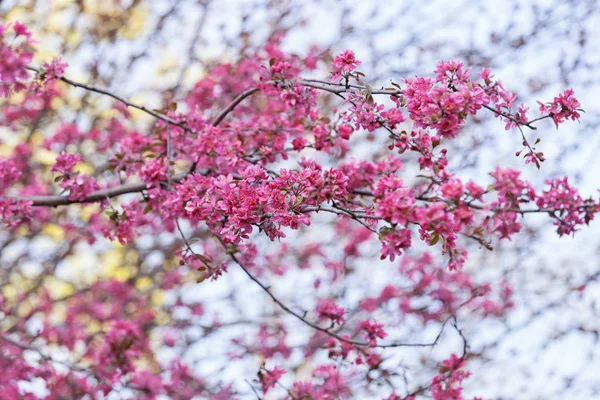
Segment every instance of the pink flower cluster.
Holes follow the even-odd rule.
[[[453,138],[458,134],[460,126],[468,115],[473,115],[484,106],[490,102],[490,98],[481,87],[470,80],[469,76],[469,68],[463,69],[463,64],[457,60],[448,62],[441,62],[436,66],[436,79],[418,77],[404,80],[406,87],[402,93],[406,101],[406,107],[411,119],[415,122],[415,126],[422,128],[432,128],[436,130],[439,137]]]
[[[31,47],[34,43],[31,37],[31,34],[23,24],[16,22],[13,24],[4,25],[0,24],[0,96],[7,97],[11,95],[11,93],[20,91],[26,88],[24,81],[30,77],[26,68],[33,58],[33,54]],[[6,39],[7,32],[11,27],[14,34],[14,39]]]
[[[569,119],[574,120],[578,120],[580,116],[580,107],[581,105],[578,100],[574,98],[574,92],[572,89],[568,89],[554,98],[552,102],[544,104],[538,101],[539,109],[542,114],[547,114],[551,116],[557,127],[561,123]]]
[[[359,323],[358,329],[364,333],[364,338],[368,341],[371,346],[375,346],[378,339],[382,339],[388,336],[383,328],[383,324],[378,323],[373,320],[364,320]]]
[[[266,359],[279,355],[287,360],[292,354],[292,350],[286,342],[288,332],[282,322],[278,322],[270,325],[265,324],[261,324],[256,334],[256,341],[248,341],[249,337],[239,338],[232,339],[232,344],[241,347],[240,352],[235,352],[231,351],[232,357],[242,357],[246,352],[255,353]]]
[[[451,209],[443,201],[435,201],[422,205],[417,205],[417,200],[412,190],[404,187],[402,181],[396,176],[383,177],[376,183],[373,193],[376,197],[376,214],[389,222],[394,226],[398,224],[408,227],[409,224],[418,224],[420,237],[431,245],[435,245],[441,238],[443,252],[450,254],[450,265],[452,269],[459,268],[464,262],[464,255],[462,250],[456,248],[457,233],[467,226],[472,223],[472,212],[467,206],[461,206]],[[407,229],[398,230],[385,228],[379,232],[382,245],[382,259],[390,256],[391,261],[404,250],[410,247],[411,230]],[[450,181],[443,186],[443,192],[454,197],[459,197],[463,195],[462,184],[455,179]]]
[[[577,190],[568,183],[568,178],[548,180],[544,183],[551,186],[539,196],[536,201],[537,206],[542,209],[549,209],[554,220],[554,225],[558,227],[557,232],[559,236],[568,235],[574,233],[578,225],[587,224],[592,220],[597,209],[593,201],[584,201]]]
[[[275,387],[275,385],[280,378],[285,374],[285,370],[278,367],[274,367],[271,371],[265,368],[258,373],[259,380],[261,384],[262,391],[266,394],[271,388]]]
[[[500,316],[513,307],[510,288],[504,284],[497,288],[492,289],[488,284],[476,284],[468,273],[461,271],[449,271],[441,268],[430,253],[425,253],[417,258],[410,258],[404,257],[399,264],[398,272],[400,277],[410,283],[409,288],[401,288],[394,285],[386,285],[377,296],[367,297],[360,302],[360,309],[371,314],[392,301],[398,301],[398,308],[403,316],[414,316],[426,323],[430,321],[437,321],[442,322],[450,315],[455,315],[462,306],[484,317],[489,315]]]
[[[338,306],[333,300],[329,299],[318,299],[317,304],[316,310],[319,320],[330,320],[332,324],[341,324],[345,321],[344,316],[345,312],[344,308]]]
[[[17,166],[14,161],[10,159],[0,160],[0,194],[2,194],[19,179],[22,174],[21,170],[17,168]]]
[[[382,115],[390,116],[391,123],[396,124],[404,120],[400,111],[389,113],[384,113],[385,107],[383,104],[378,104],[369,97],[362,94],[352,93],[347,96],[346,101],[351,104],[347,112],[342,116],[345,122],[354,124],[354,129],[363,129],[369,132],[372,132],[381,127],[384,121]]]
[[[527,182],[519,179],[520,172],[510,169],[503,169],[498,167],[491,175],[495,180],[494,185],[494,190],[498,196],[497,200],[491,203],[491,207],[498,209],[493,218],[494,231],[499,233],[501,239],[508,238],[521,230],[521,225],[517,221],[520,205],[534,201],[536,196],[533,187]]]
[[[32,216],[31,201],[23,200],[15,200],[8,198],[4,199],[0,199],[0,220],[9,228],[13,228],[13,229],[30,220],[31,216]]]
[[[513,112],[513,106],[517,99],[515,93],[506,90],[501,82],[492,80],[491,70],[486,68],[482,68],[481,72],[477,75],[484,81],[484,85],[480,85],[488,96],[496,111],[495,116],[504,119],[506,130],[524,124],[528,123],[528,118],[526,114],[529,108],[522,104],[518,106],[517,112]]]
[[[434,400],[463,400],[461,383],[464,380],[470,376],[470,372],[462,370],[464,363],[464,359],[459,357],[455,354],[452,354],[449,358],[443,361],[439,369],[440,374],[433,378],[430,388],[431,395]]]
[[[389,257],[390,261],[394,261],[396,257],[402,255],[403,251],[407,250],[411,245],[411,239],[412,233],[410,229],[400,229],[396,230],[390,229],[383,229],[380,234],[381,246],[382,244],[381,254],[380,258],[383,260]]]
[[[345,398],[349,397],[352,393],[345,376],[335,365],[319,365],[313,370],[311,382],[307,381],[295,381],[289,392],[290,397],[294,399],[324,399]]]
[[[416,200],[413,190],[405,187],[402,180],[395,176],[392,175],[383,177],[376,182],[373,193],[378,199],[376,203],[376,211],[378,215],[384,218],[393,224],[400,224],[406,226],[412,218],[412,210]]]
[[[247,239],[252,231],[252,226],[256,226],[273,240],[279,237],[285,237],[282,227],[297,229],[301,225],[309,225],[309,217],[302,211],[305,207],[318,205],[329,200],[341,200],[347,193],[347,179],[344,174],[337,170],[324,171],[315,162],[307,162],[300,171],[281,170],[277,178],[269,179],[267,172],[259,167],[247,167],[241,174],[241,179],[234,179],[232,175],[209,178],[196,174],[187,179],[178,186],[173,203],[184,204],[184,213],[193,220],[203,220],[228,242],[238,243],[243,239]],[[228,216],[226,221],[222,221],[222,215]]]
[[[537,205],[537,212],[551,212],[560,235],[573,233],[578,225],[589,222],[597,211],[596,203],[591,199],[584,201],[575,189],[571,187],[565,179],[546,181],[550,188],[538,196],[530,183],[520,179],[520,173],[512,169],[497,168],[491,175],[495,182],[486,190],[471,181],[464,185],[457,177],[449,175],[444,171],[439,172],[440,181],[429,186],[430,191],[435,187],[439,188],[439,195],[426,198],[415,197],[414,190],[405,187],[401,179],[393,175],[383,176],[373,184],[375,214],[390,224],[381,228],[379,237],[382,244],[382,259],[389,257],[391,261],[411,246],[411,231],[409,227],[413,224],[419,226],[420,239],[431,245],[441,242],[443,254],[448,254],[450,258],[449,265],[451,269],[461,268],[466,258],[466,252],[457,246],[458,234],[470,229],[477,233],[476,239],[484,240],[486,234],[491,232],[497,234],[499,239],[508,239],[522,229],[518,218],[526,211],[526,205]],[[473,208],[470,204],[475,201],[484,202],[483,195],[492,191],[497,198],[486,205]],[[478,212],[484,217],[482,225],[477,226],[475,222]],[[398,226],[406,227],[400,230]]]
[[[104,342],[101,347],[97,349],[98,353],[92,356],[97,360],[99,370],[104,371],[113,379],[118,378],[121,374],[125,375],[134,371],[135,367],[133,363],[145,351],[147,351],[147,341],[138,326],[129,321],[117,320],[112,322],[110,327],[104,338]]]
[[[45,81],[52,80],[56,80],[62,78],[67,67],[68,67],[68,63],[64,62],[60,56],[55,58],[49,63],[44,63],[43,68],[43,73]]]
[[[58,174],[55,181],[60,182],[60,187],[70,192],[68,196],[70,200],[79,201],[83,200],[92,192],[100,188],[94,177],[89,177],[78,172],[72,172],[75,165],[82,160],[81,156],[78,154],[63,153],[58,156],[55,164],[51,167],[51,171],[55,172]]]
[[[344,77],[346,77],[360,65],[361,61],[357,60],[353,51],[348,49],[346,49],[341,53],[335,56],[333,61],[333,65],[334,69],[332,73],[331,80],[333,81],[337,81]]]

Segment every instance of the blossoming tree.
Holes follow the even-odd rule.
[[[566,177],[547,179],[543,188],[522,179],[520,170],[501,166],[489,171],[488,180],[463,179],[449,167],[449,159],[462,157],[449,148],[467,121],[489,113],[502,128],[520,133],[514,152],[523,159],[521,168],[544,168],[543,142],[535,137],[539,122],[548,119],[556,125],[582,117],[582,107],[570,89],[535,104],[522,104],[489,68],[473,71],[460,61],[440,61],[429,76],[392,77],[389,85],[375,86],[352,49],[331,56],[315,47],[302,56],[282,50],[282,34],[271,35],[262,48],[244,53],[237,61],[213,65],[186,96],[157,110],[97,85],[71,78],[69,65],[59,57],[34,66],[36,39],[24,24],[16,22],[0,26],[0,94],[4,98],[2,123],[7,127],[35,126],[27,135],[19,135],[0,163],[0,216],[8,234],[5,246],[58,230],[57,245],[42,271],[28,269],[17,253],[0,295],[0,390],[7,399],[33,398],[256,398],[325,399],[374,397],[388,399],[464,399],[462,383],[470,377],[468,362],[477,358],[462,327],[463,320],[500,321],[514,305],[511,284],[471,273],[464,268],[470,258],[493,249],[504,240],[518,240],[524,220],[538,214],[552,221],[557,236],[572,235],[593,219],[599,207],[597,198],[583,198]],[[57,113],[55,104],[70,90],[84,91],[89,98],[112,101],[109,116],[96,117],[87,128],[75,118],[61,117],[42,138],[33,132],[47,114]],[[118,253],[112,276],[86,279],[86,265],[78,272],[84,276],[56,288],[67,258],[87,252],[108,256],[107,242],[127,251]],[[153,122],[146,131],[132,124],[134,112],[147,114]],[[370,289],[363,275],[384,275],[385,286]],[[231,290],[221,297],[209,290],[224,282]],[[49,166],[39,158],[42,150],[54,156]],[[255,291],[236,293],[236,285],[253,286]]]

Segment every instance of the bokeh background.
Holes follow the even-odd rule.
[[[567,88],[573,88],[585,111],[580,122],[565,123],[559,131],[546,119],[535,132],[526,132],[530,140],[542,139],[539,145],[547,160],[539,171],[514,154],[521,149],[519,131],[505,131],[492,114],[468,122],[458,139],[449,144],[450,166],[459,176],[485,182],[496,165],[519,168],[539,189],[547,178],[568,175],[584,196],[598,196],[600,135],[600,7],[596,0],[474,2],[454,1],[213,0],[135,0],[129,1],[1,0],[0,13],[4,22],[18,20],[29,26],[38,40],[35,66],[59,54],[69,63],[68,78],[101,86],[149,108],[161,108],[186,98],[195,83],[218,63],[232,62],[260,46],[275,33],[285,33],[284,48],[304,55],[313,44],[334,54],[349,47],[354,50],[371,86],[380,87],[409,76],[431,74],[438,60],[460,59],[475,71],[484,65],[525,103],[535,110],[537,100],[548,101]],[[600,311],[600,226],[596,220],[572,237],[558,238],[544,216],[528,218],[524,230],[509,243],[498,244],[491,252],[472,243],[466,270],[479,279],[512,284],[515,308],[499,321],[487,322],[461,315],[462,329],[470,344],[469,368],[475,373],[465,383],[466,394],[498,399],[600,399]],[[155,309],[165,311],[164,326],[154,330],[154,342],[161,359],[184,359],[199,375],[234,382],[242,398],[255,398],[244,379],[256,373],[257,357],[243,357],[239,363],[227,362],[231,352],[237,351],[230,340],[254,334],[256,325],[286,322],[292,343],[312,334],[297,321],[288,320],[239,270],[233,269],[219,281],[196,284],[192,273],[182,289],[166,290],[154,285],[155,277],[178,267],[173,255],[181,243],[176,235],[144,236],[125,246],[99,239],[93,244],[72,241],[59,225],[48,223],[35,232],[0,232],[0,292],[8,299],[21,299],[24,308],[43,288],[58,300],[74,295],[98,281],[110,279],[126,282],[149,298]],[[69,120],[84,130],[107,127],[101,125],[117,113],[110,99],[72,88],[33,123],[0,127],[0,153],[6,156],[25,135],[41,147],[33,156],[40,168],[50,168],[57,153],[40,146],[59,124]],[[423,373],[461,345],[461,338],[449,331],[436,349],[391,349],[388,362],[404,366],[413,385],[431,378]],[[369,293],[378,293],[394,273],[385,264],[365,260],[356,263],[343,282],[329,288],[350,303]],[[310,309],[317,290],[310,285],[316,274],[324,274],[321,260],[308,270],[298,270],[281,277],[266,267],[264,274],[276,293],[295,306]],[[289,236],[292,250],[315,240],[332,259],[340,252],[340,234],[327,225],[333,218],[319,216],[312,227]],[[204,315],[179,334],[178,346],[161,346],[161,338],[189,315],[173,312],[175,303],[202,304]],[[350,156],[375,158],[384,140],[353,140]],[[395,333],[418,341],[434,338],[440,326],[419,327],[409,324]],[[88,151],[84,142],[81,147],[89,173],[100,173],[107,156]],[[148,115],[132,110],[129,128],[144,131],[155,123]],[[310,367],[300,351],[293,353],[297,377]],[[385,386],[365,394],[365,398],[379,398],[387,392]],[[260,248],[278,257],[270,243],[257,238]],[[314,73],[317,78],[328,74],[325,62]],[[215,333],[211,327],[217,319],[223,326]],[[85,221],[86,207],[74,211]],[[32,317],[28,330],[40,329]],[[372,247],[373,259],[377,259],[378,247]],[[52,354],[64,357],[59,348]]]

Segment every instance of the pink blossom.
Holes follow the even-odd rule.
[[[553,102],[544,104],[538,101],[540,112],[551,116],[557,127],[560,124],[569,119],[574,120],[578,120],[580,116],[579,110],[580,104],[578,100],[574,96],[574,92],[572,89],[568,89],[554,98]]]
[[[344,317],[345,311],[343,308],[338,306],[333,300],[329,299],[318,299],[317,304],[316,311],[318,315],[318,319],[321,320],[329,319],[334,324],[340,324],[345,321]]]
[[[24,25],[19,22],[15,22],[12,28],[17,37],[22,36],[25,40],[12,41],[8,41],[1,37],[0,38],[0,96],[7,97],[11,95],[11,93],[21,91],[27,87],[24,81],[29,78],[29,74],[26,68],[33,58],[33,54],[29,49],[33,43],[31,38],[31,34]],[[11,25],[0,25],[0,33],[4,36]]]
[[[443,361],[442,365],[440,368],[440,375],[435,376],[432,381],[430,391],[434,400],[463,400],[461,384],[463,380],[470,376],[470,372],[461,370],[464,364],[464,360],[453,353],[450,358]]]
[[[544,191],[536,200],[537,206],[542,209],[552,209],[557,211],[552,212],[552,217],[554,220],[554,225],[558,227],[557,232],[559,236],[568,235],[574,233],[578,225],[588,222],[593,218],[584,208],[584,201],[579,194],[577,189],[573,188],[568,182],[568,178],[548,180],[545,183],[550,186],[548,190]]]
[[[44,62],[43,68],[46,75],[48,79],[60,79],[63,75],[65,70],[69,65],[61,60],[63,59],[59,56],[60,57],[54,58],[49,64]]]
[[[383,324],[379,324],[375,321],[369,320],[364,320],[359,323],[358,329],[364,333],[364,338],[369,341],[370,346],[375,346],[377,338],[382,339],[388,335],[383,328]]]
[[[51,167],[51,171],[56,172],[60,174],[69,174],[78,162],[82,161],[81,155],[77,154],[71,154],[63,152],[57,157],[55,164]]]
[[[355,58],[355,55],[353,51],[347,49],[334,57],[333,64],[334,70],[332,73],[332,81],[336,81],[343,77],[343,76],[347,76],[350,72],[354,71],[361,62]]]
[[[266,394],[270,389],[275,387],[276,382],[285,374],[285,370],[277,367],[277,366],[270,370],[266,369],[261,370],[258,374],[261,385],[262,391]]]
[[[395,230],[384,232],[381,239],[382,248],[380,258],[383,259],[389,257],[390,261],[394,261],[395,257],[400,255],[411,246],[411,240],[412,232],[408,229],[402,229],[398,230]]]

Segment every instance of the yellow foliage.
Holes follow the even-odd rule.
[[[14,303],[16,299],[18,293],[15,286],[12,284],[4,284],[1,289],[2,296],[6,299],[6,301],[10,303]]]
[[[4,145],[0,145],[0,157],[10,157],[13,153],[13,149],[15,149],[11,146]]]
[[[53,166],[56,161],[58,154],[49,150],[41,148],[34,153],[32,158],[34,162],[37,162],[47,166]]]
[[[74,287],[70,284],[52,277],[48,277],[44,283],[45,288],[47,289],[53,299],[63,298],[64,297],[70,295],[74,292]]]
[[[97,280],[100,274],[98,266],[99,264],[97,259],[94,253],[86,252],[80,252],[65,259],[61,266],[61,275],[68,277],[70,281],[78,283],[91,284]]]
[[[104,120],[109,120],[113,118],[118,116],[120,113],[116,110],[113,108],[109,109],[102,110],[99,114],[99,117]]]
[[[35,54],[33,60],[34,64],[38,65],[42,65],[44,62],[48,62],[49,61],[57,56],[55,52],[48,50],[48,47],[43,47],[38,50]]]
[[[120,281],[124,281],[128,279],[128,272],[122,268],[119,264],[105,264],[102,271],[102,275],[108,278],[112,278],[116,279]]]
[[[115,242],[113,249],[104,254],[102,266],[102,275],[107,278],[115,279],[121,282],[126,281],[136,274],[137,269],[135,265],[138,255],[133,251],[124,254],[124,248]]]
[[[27,16],[29,15],[29,11],[24,7],[16,6],[12,8],[5,14],[5,15],[3,23],[5,24],[17,21],[22,21],[27,20]]]
[[[129,110],[131,116],[130,119],[136,121],[148,122],[154,120],[154,118],[145,112],[131,107],[127,109]],[[138,96],[132,96],[130,99],[131,102],[137,104],[148,104],[148,96],[136,95]],[[152,107],[147,107],[150,108]]]
[[[25,98],[25,92],[17,92],[12,95],[9,101],[12,103],[10,104],[18,104],[22,102]]]
[[[80,218],[84,221],[88,221],[92,214],[96,213],[99,209],[99,205],[97,204],[90,204],[82,207],[80,211]]]
[[[62,242],[65,238],[65,233],[64,229],[59,226],[60,225],[50,223],[43,226],[42,232],[52,239],[56,242]]]
[[[73,30],[65,37],[66,44],[71,47],[75,46],[80,43],[81,40],[79,31]]]
[[[192,65],[186,70],[183,81],[184,85],[189,86],[193,86],[194,84],[205,76],[207,72],[206,69],[199,65]]]
[[[59,324],[63,322],[66,316],[67,312],[67,306],[65,302],[61,302],[59,303],[55,303],[49,316],[49,322],[52,324]]]
[[[59,109],[64,106],[65,103],[62,97],[54,97],[51,101],[51,107],[54,111],[55,110]]]
[[[91,334],[98,332],[102,330],[102,325],[96,320],[91,320],[86,323],[87,332]]]
[[[113,278],[120,282],[124,282],[128,280],[132,275],[130,268],[124,267],[118,267],[120,268],[116,268],[111,276]]]
[[[164,292],[161,290],[156,290],[152,292],[151,299],[151,303],[155,306],[159,306],[163,304],[164,300]]]
[[[136,280],[135,285],[137,290],[143,291],[148,289],[153,286],[152,285],[152,280],[148,277],[141,277]]]
[[[103,254],[103,261],[105,266],[117,266],[121,264],[123,259],[123,248],[113,247],[114,248],[108,251]]]
[[[159,77],[163,75],[167,74],[173,71],[176,71],[179,66],[177,54],[176,54],[171,50],[167,48],[162,49],[162,54],[157,67],[157,76]]]
[[[31,134],[30,142],[33,148],[37,149],[41,148],[42,145],[44,140],[43,131],[42,131],[38,129],[34,131],[32,135]]]
[[[110,1],[85,0],[83,2],[84,11],[86,14],[99,15],[111,15],[118,14],[121,10],[119,8],[118,2]]]
[[[22,275],[13,275],[12,278],[12,282],[19,291],[23,292],[28,290],[32,288],[34,283],[34,281]]]
[[[74,171],[82,173],[84,173],[89,176],[93,174],[94,170],[93,166],[90,164],[86,162],[80,162],[75,165],[74,170]]]
[[[75,3],[75,0],[54,0],[55,4],[57,8],[62,8],[66,7]]]
[[[82,105],[81,99],[79,97],[73,96],[68,96],[67,99],[68,106],[70,109],[77,110],[81,109]]]
[[[159,325],[164,325],[169,323],[170,321],[170,319],[168,315],[162,312],[157,312],[155,319],[155,322]]]
[[[131,11],[127,24],[123,25],[119,31],[122,37],[129,39],[133,39],[137,35],[143,32],[148,12],[145,8],[141,7],[137,7]]]
[[[44,27],[50,31],[50,32],[54,32],[60,34],[64,34],[68,28],[69,25],[66,13],[55,11],[46,16],[44,22]]]
[[[134,250],[129,250],[125,255],[125,260],[130,263],[137,263],[139,259],[139,254]]]
[[[18,237],[23,237],[30,234],[30,231],[28,227],[24,225],[19,227],[18,227],[16,231],[15,232],[15,236]]]
[[[28,315],[33,309],[33,307],[30,301],[23,301],[18,304],[17,313],[18,317],[24,317]]]

